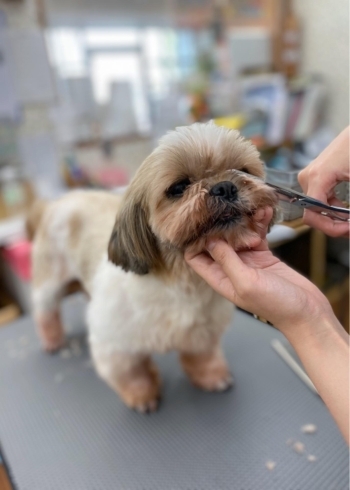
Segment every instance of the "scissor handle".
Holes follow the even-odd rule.
[[[280,187],[274,184],[266,183],[269,187],[271,187],[277,192],[281,199],[290,203],[313,211],[328,217],[335,220],[344,221],[350,222],[350,209],[336,206],[332,206],[324,203],[318,200],[291,189]],[[340,213],[348,217],[340,216],[335,213]]]
[[[335,220],[350,222],[350,210],[346,208],[342,208],[340,207],[327,205],[321,202],[305,196],[305,199],[301,198],[299,199],[291,200],[291,204],[292,203],[298,206],[312,211]],[[340,216],[335,213],[342,213],[347,215],[349,217]]]

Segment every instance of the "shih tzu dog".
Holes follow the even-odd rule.
[[[234,131],[207,123],[178,128],[164,136],[157,147],[143,163],[123,196],[97,191],[74,191],[55,201],[34,209],[28,219],[28,229],[35,234],[33,246],[33,294],[34,314],[42,344],[46,350],[52,351],[61,347],[65,339],[59,312],[59,304],[65,284],[77,279],[90,298],[87,314],[89,343],[94,364],[98,373],[120,396],[126,405],[141,412],[155,411],[160,395],[160,380],[157,369],[151,357],[152,353],[177,350],[183,369],[194,384],[207,391],[224,391],[232,384],[232,378],[220,346],[220,339],[231,319],[233,306],[215,292],[189,268],[184,259],[184,251],[189,245],[203,250],[208,237],[222,237],[236,249],[244,247],[259,230],[254,216],[258,210],[267,206],[276,207],[275,192],[263,183],[264,170],[256,148]]]

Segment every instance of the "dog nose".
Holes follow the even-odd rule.
[[[212,196],[221,198],[228,201],[235,201],[237,198],[238,190],[237,188],[232,182],[228,181],[224,181],[216,184],[210,189],[209,194]]]

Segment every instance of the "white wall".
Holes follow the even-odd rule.
[[[339,132],[349,124],[349,0],[294,0],[295,11],[301,20],[303,29],[302,72],[307,73],[313,72],[323,74],[330,89],[329,122],[334,130]]]
[[[46,4],[48,15],[50,25],[70,25],[75,26],[79,25],[83,26],[88,25],[144,25],[161,25],[170,23],[171,4],[172,0],[46,0]]]
[[[6,24],[9,28],[17,30],[38,28],[37,8],[35,0],[25,0],[21,2],[11,2],[0,0],[0,10],[5,13],[6,19]],[[52,129],[52,125],[49,119],[48,106],[45,102],[40,104],[25,104],[21,107],[23,111],[21,123],[19,129],[19,134],[24,135],[35,134],[48,131]]]

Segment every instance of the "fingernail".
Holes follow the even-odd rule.
[[[213,250],[215,247],[218,241],[216,240],[211,240],[207,242],[206,247],[209,252]]]

